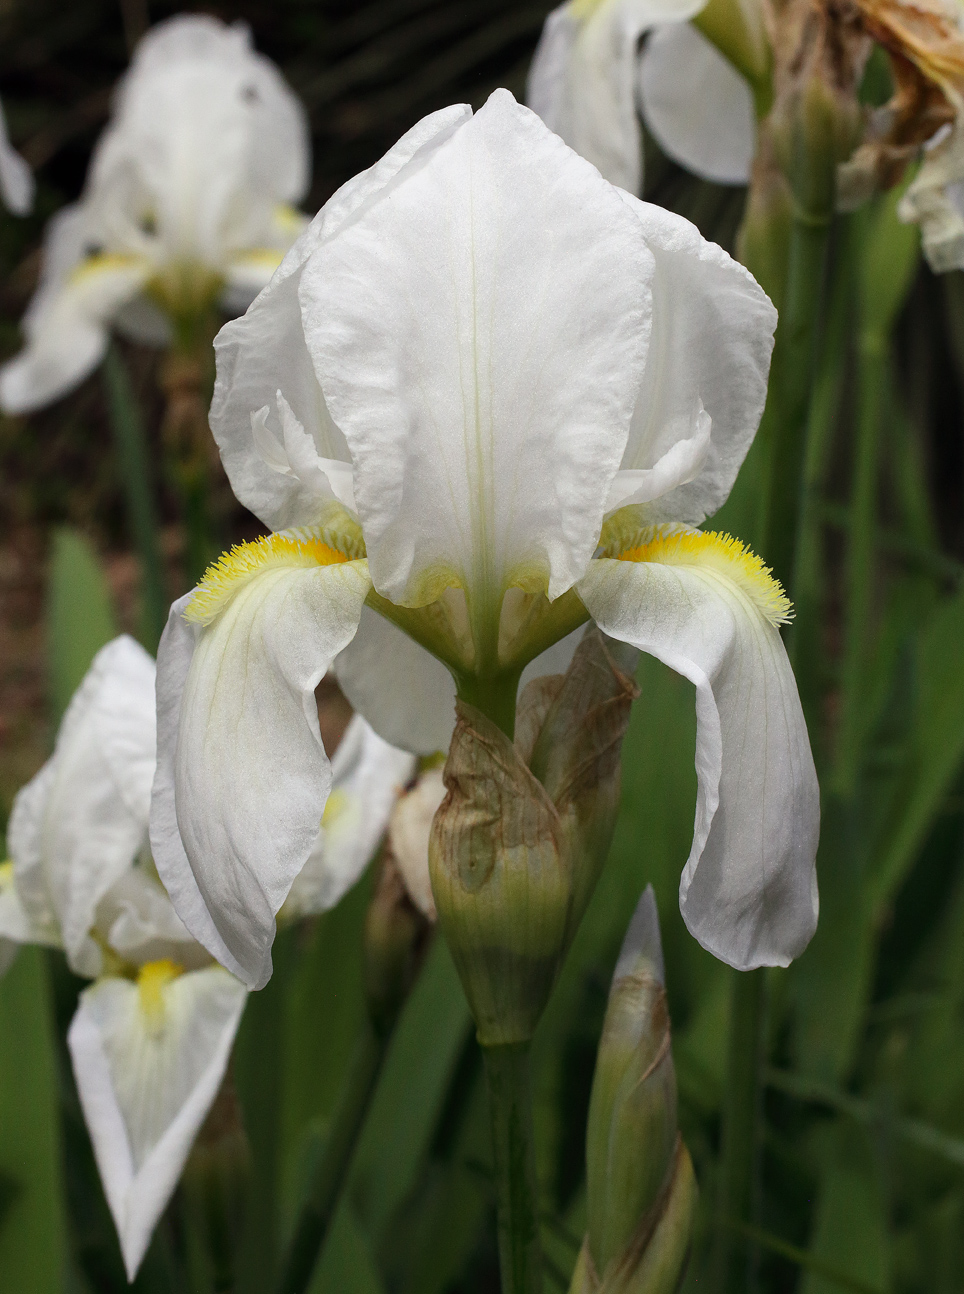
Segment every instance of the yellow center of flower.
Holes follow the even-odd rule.
[[[571,0],[569,10],[571,17],[579,21],[585,21],[591,17],[605,2],[605,0]]]
[[[144,964],[138,972],[137,983],[140,1007],[147,1020],[149,1028],[156,1030],[163,1026],[166,1012],[164,993],[168,985],[183,973],[183,967],[169,958],[165,958]]]
[[[234,546],[230,551],[223,554],[208,568],[183,614],[186,620],[203,625],[212,624],[243,585],[271,568],[308,568],[344,563],[353,559],[327,543],[318,535],[306,531],[274,534]]]
[[[350,796],[341,788],[335,788],[330,794],[326,802],[321,821],[323,826],[330,829],[333,824],[338,820],[350,806]]]
[[[788,623],[792,618],[792,605],[779,582],[760,558],[737,539],[727,534],[681,530],[665,525],[640,534],[640,542],[611,555],[620,560],[664,564],[674,566],[691,566],[709,569],[726,578],[749,598],[771,625],[776,626]]]
[[[10,859],[0,863],[0,891],[13,883],[14,875],[14,864]]]
[[[95,252],[81,260],[70,272],[69,281],[72,285],[78,285],[89,279],[104,273],[137,266],[143,264],[142,258],[130,254],[106,252]]]

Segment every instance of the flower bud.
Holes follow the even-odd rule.
[[[445,794],[441,764],[421,772],[414,785],[402,793],[393,809],[388,828],[388,842],[410,898],[427,919],[434,922],[437,918],[429,871],[428,852],[432,822]]]
[[[363,977],[369,1017],[377,1034],[383,1037],[391,1032],[423,962],[432,930],[432,924],[412,901],[390,846],[386,844],[365,920],[363,943]]]
[[[587,1128],[588,1232],[572,1289],[640,1294],[669,1294],[676,1289],[686,1261],[697,1190],[691,1162],[677,1130],[676,1091],[656,904],[650,886],[642,897],[628,931],[615,972],[597,1058]]]
[[[858,139],[864,118],[856,94],[871,43],[855,10],[832,2],[814,5],[811,0],[785,0],[774,7],[774,104],[770,120],[776,156],[791,185],[798,209],[805,219],[829,220],[833,212],[836,165],[850,155]]]
[[[532,1036],[570,942],[588,902],[611,841],[620,794],[620,748],[637,688],[617,664],[598,630],[585,634],[566,675],[533,680],[520,697],[514,743],[479,711],[461,701],[444,777],[447,794],[433,821],[429,855],[432,886],[440,920],[476,1021],[480,1043],[487,1046],[525,1042]]]

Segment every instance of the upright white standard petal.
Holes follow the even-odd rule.
[[[229,27],[205,15],[181,15],[152,29],[138,47],[130,69],[119,87],[113,121],[99,144],[92,164],[89,201],[104,208],[104,220],[115,219],[119,234],[142,246],[159,264],[179,260],[222,271],[235,253],[268,245],[282,253],[292,239],[279,234],[274,217],[277,205],[301,200],[307,188],[310,156],[305,112],[272,63],[252,50],[249,31],[242,23]],[[150,229],[136,226],[144,209],[150,212]]]
[[[325,805],[319,836],[305,864],[292,885],[283,911],[290,918],[325,911],[335,906],[362,873],[381,843],[395,802],[416,769],[415,757],[384,742],[358,713],[351,720],[332,758],[332,788]]]
[[[314,689],[355,632],[370,582],[365,561],[349,561],[316,541],[276,535],[249,547],[248,555],[226,555],[196,592],[174,603],[158,654],[158,760],[151,813],[151,845],[158,871],[184,924],[211,953],[250,987],[261,988],[270,976],[275,917],[316,842],[331,782],[331,767],[321,741]]]
[[[32,173],[26,161],[13,148],[10,142],[4,112],[0,104],[0,197],[9,210],[17,215],[27,215],[32,207],[34,194],[34,182]]]
[[[232,488],[240,501],[273,530],[318,523],[334,500],[344,497],[333,480],[337,463],[350,472],[351,459],[344,437],[331,420],[307,350],[298,298],[302,272],[312,252],[334,239],[356,214],[388,190],[408,168],[416,166],[471,114],[467,106],[457,105],[430,115],[410,130],[377,164],[344,184],[322,208],[286,258],[266,289],[244,316],[226,325],[216,338],[217,376],[210,420]],[[300,439],[298,428],[315,454],[314,464],[305,452],[293,464],[287,441]]]
[[[657,532],[650,543],[626,555],[630,560],[596,559],[578,591],[597,624],[606,633],[653,655],[696,686],[698,794],[693,844],[680,883],[680,907],[689,930],[711,953],[740,970],[767,965],[785,966],[805,948],[816,926],[818,905],[814,863],[819,825],[819,793],[805,723],[790,666],[775,622],[787,608],[761,564],[734,542],[695,532]]]
[[[750,273],[715,244],[706,241],[688,220],[624,194],[624,201],[636,213],[655,261],[652,334],[626,449],[606,502],[609,511],[631,503],[649,503],[648,515],[656,519],[698,523],[718,509],[727,497],[758,426],[766,398],[768,372],[777,317],[774,307]]]
[[[108,1203],[118,1232],[128,1278],[133,1281],[158,1220],[178,1180],[195,1137],[221,1083],[247,996],[243,986],[219,966],[182,974],[171,962],[154,962],[143,967],[136,982],[118,978],[103,979],[83,992],[67,1038],[81,1103]]]
[[[300,297],[307,343],[328,408],[349,444],[355,471],[355,497],[376,589],[397,604],[418,606],[433,600],[450,584],[464,587],[471,612],[495,605],[512,584],[564,592],[585,568],[597,541],[610,480],[620,461],[645,355],[652,262],[640,227],[612,187],[505,91],[497,91],[482,109],[391,188],[391,200],[374,202],[310,259],[301,276]],[[358,291],[362,265],[367,288]]]
[[[123,635],[100,650],[64,717],[52,757],[37,776],[18,794],[10,821],[9,840],[20,900],[35,927],[50,937],[58,931],[71,966],[79,974],[98,975],[101,965],[101,951],[90,935],[98,905],[114,883],[129,870],[145,841],[155,754],[154,661],[133,639]]]
[[[752,91],[747,81],[702,33],[689,23],[674,23],[659,27],[650,34],[639,62],[639,92],[643,119],[665,154],[696,175],[721,184],[747,184],[756,147],[756,117]]]
[[[636,111],[636,69],[639,39],[648,28],[660,23],[685,21],[701,10],[706,0],[570,0],[549,14],[530,69],[526,96],[529,106],[575,150],[594,164],[606,179],[633,194],[642,192],[642,143]]]

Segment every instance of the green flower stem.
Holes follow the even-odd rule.
[[[822,322],[824,275],[833,210],[832,168],[829,182],[810,191],[825,193],[823,205],[795,209],[790,234],[786,288],[777,334],[766,419],[770,443],[770,475],[761,528],[763,553],[794,598],[798,575],[801,525],[804,509],[808,433],[812,434],[816,424],[810,416],[818,338]],[[754,1244],[742,1258],[732,1227],[753,1223],[759,1189],[760,1121],[765,1057],[766,977],[762,969],[736,976],[731,1003],[730,1041],[722,1134],[722,1157],[710,1286],[719,1294],[746,1294],[754,1285],[759,1250]],[[810,158],[812,165],[833,168],[834,159],[829,155]]]
[[[762,552],[793,598],[804,491],[804,467],[807,456],[807,435],[815,365],[816,345],[822,311],[824,271],[832,212],[810,215],[798,211],[793,220],[790,237],[788,271],[784,306],[780,316],[771,374],[770,391],[765,419],[771,443],[770,477],[762,529]]]
[[[158,520],[155,502],[155,484],[142,419],[124,362],[115,347],[110,346],[105,359],[104,374],[108,397],[109,418],[121,472],[129,528],[138,553],[141,571],[142,637],[149,650],[155,652],[167,618],[168,600],[165,590],[163,565],[158,539]]]
[[[498,1229],[502,1294],[542,1294],[542,1258],[539,1233],[532,1113],[529,1042],[483,1048],[489,1098],[498,1212]]]
[[[719,1294],[746,1294],[755,1284],[755,1246],[748,1250],[737,1229],[753,1218],[755,1212],[760,1142],[758,1131],[765,1057],[766,972],[762,969],[736,974],[732,996],[726,1092],[724,1099],[722,1137],[722,1162],[716,1202],[716,1227],[711,1262],[710,1289]]]
[[[845,606],[844,647],[841,683],[841,713],[837,755],[836,785],[843,794],[852,793],[856,782],[859,760],[862,686],[872,605],[879,461],[884,395],[887,383],[887,343],[875,329],[862,330],[858,338],[857,408],[857,433],[850,514]]]
[[[379,1034],[367,1024],[365,1031],[358,1043],[346,1084],[333,1119],[329,1136],[312,1176],[277,1289],[277,1294],[303,1294],[308,1288],[336,1210],[354,1153],[382,1069],[392,1034],[390,1030]]]
[[[513,671],[498,676],[484,677],[469,674],[458,676],[457,681],[458,697],[482,712],[503,731],[511,742],[514,738],[517,693],[521,671]]]
[[[829,286],[827,314],[809,412],[803,482],[804,493],[795,561],[793,594],[796,619],[783,633],[795,675],[818,764],[822,763],[823,734],[819,720],[821,698],[825,680],[825,664],[820,619],[822,607],[822,532],[827,519],[822,511],[821,491],[840,410],[849,355],[848,330],[851,323],[854,286],[849,239],[837,252]]]
[[[181,500],[186,535],[185,572],[191,585],[199,580],[219,549],[214,536],[210,512],[211,485],[217,466],[217,456],[208,422],[208,413],[214,378],[212,339],[216,330],[216,321],[210,310],[200,310],[197,314],[174,319],[174,342],[164,358],[160,372],[160,384],[167,402],[161,435]]]

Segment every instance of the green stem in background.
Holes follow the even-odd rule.
[[[196,583],[219,551],[211,518],[211,489],[217,467],[217,454],[208,422],[208,411],[214,379],[214,360],[212,342],[217,327],[216,318],[210,308],[198,309],[197,313],[174,319],[174,343],[161,364],[160,383],[166,402],[162,431],[164,447],[181,500],[186,537],[185,574],[190,585]]]
[[[804,512],[808,433],[816,427],[811,415],[818,338],[822,321],[825,268],[833,210],[833,155],[827,152],[809,158],[815,172],[829,171],[828,183],[813,185],[811,192],[820,194],[820,204],[794,208],[789,240],[786,286],[776,339],[769,396],[765,416],[770,453],[770,469],[761,525],[762,553],[794,597],[798,580],[801,522]],[[754,1288],[759,1249],[751,1244],[744,1262],[734,1240],[733,1225],[754,1224],[759,1188],[763,1070],[765,1060],[766,978],[763,969],[737,975],[733,985],[726,1090],[723,1113],[720,1182],[710,1284],[717,1294],[745,1294]]]
[[[829,291],[827,318],[814,380],[805,439],[806,449],[803,471],[803,495],[794,572],[794,597],[795,619],[785,632],[786,647],[794,670],[813,745],[821,746],[820,701],[824,684],[824,653],[821,630],[821,591],[823,586],[821,562],[821,537],[824,518],[821,508],[821,491],[834,432],[838,422],[848,358],[848,333],[851,321],[854,288],[849,241],[844,239],[836,252]]]
[[[482,1048],[489,1095],[498,1216],[498,1230],[502,1294],[542,1294],[542,1258],[539,1234],[531,1091],[529,1043],[519,1043]]]
[[[844,650],[841,683],[841,714],[837,753],[836,785],[843,794],[852,794],[856,783],[861,741],[862,679],[865,669],[873,594],[877,493],[884,393],[887,377],[887,345],[877,330],[863,329],[858,337],[857,380],[858,403],[856,425],[857,429],[850,514],[848,554],[844,606]]]
[[[339,1104],[334,1114],[329,1137],[312,1175],[277,1290],[279,1294],[304,1294],[310,1284],[318,1258],[333,1220],[354,1153],[382,1068],[391,1038],[391,1031],[379,1033],[368,1024],[359,1041]]]
[[[710,1288],[720,1294],[748,1294],[756,1285],[757,1248],[741,1243],[738,1232],[757,1212],[758,1161],[761,1147],[758,1133],[765,1061],[766,970],[759,969],[736,974],[732,993],[727,1074],[722,1123],[721,1171],[716,1200],[716,1229],[711,1257]]]
[[[780,317],[771,375],[770,395],[765,416],[770,443],[770,476],[761,530],[763,555],[794,598],[798,545],[804,494],[804,467],[807,457],[807,435],[812,395],[817,338],[822,312],[824,271],[830,228],[830,212],[825,219],[797,212],[791,226],[787,281],[784,305]]]
[[[141,575],[141,596],[142,638],[149,651],[155,652],[167,618],[168,600],[165,591],[164,570],[158,538],[159,529],[155,498],[154,477],[141,415],[124,362],[115,347],[111,345],[106,355],[104,369],[110,422],[121,472],[129,528],[138,553]]]

